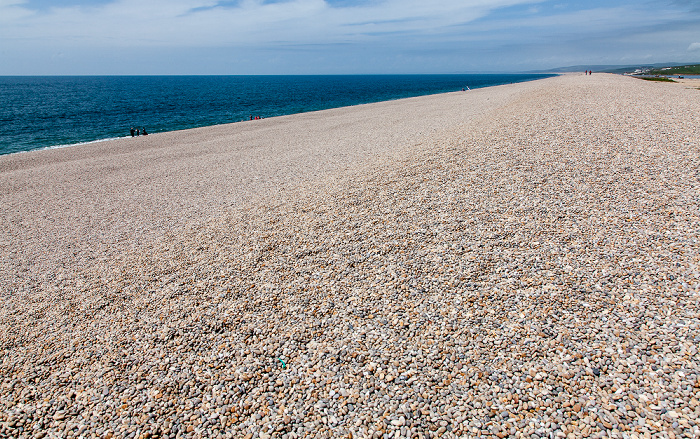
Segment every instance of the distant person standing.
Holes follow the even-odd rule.
[[[136,136],[140,136],[140,129],[137,128],[136,131]]]
[[[132,127],[130,130],[131,137],[134,137],[135,135],[135,129]]]

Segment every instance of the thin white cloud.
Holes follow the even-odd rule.
[[[27,1],[23,0],[0,0],[0,22],[3,26],[21,21],[33,15],[32,12],[25,8],[24,5]]]
[[[587,35],[594,38],[602,32],[611,31],[619,33],[627,32],[631,29],[643,28],[661,23],[677,22],[685,19],[686,15],[678,11],[652,11],[641,8],[635,8],[615,6],[601,7],[572,11],[564,11],[546,15],[527,15],[520,17],[512,17],[505,19],[493,19],[475,26],[470,26],[470,30],[479,32],[512,29],[527,30],[534,34],[547,35],[547,32],[543,33],[537,32],[538,29],[554,32],[561,37],[562,33],[572,33],[580,36],[585,39]],[[512,33],[506,31],[506,36],[512,38]]]
[[[28,0],[0,0],[0,46],[3,58],[0,74],[99,73],[206,73],[427,72],[444,72],[546,68],[591,62],[617,64],[627,55],[631,63],[651,53],[655,62],[683,61],[698,51],[698,34],[699,15],[689,1],[680,0],[658,6],[626,0],[580,4],[558,4],[553,0],[373,0],[286,0],[273,2],[261,0],[100,0],[98,4],[63,6],[31,8]]]
[[[349,7],[332,7],[323,0],[294,0],[267,4],[260,0],[244,0],[236,6],[219,6],[216,0],[120,0],[101,6],[83,7],[79,6],[57,7],[38,13],[29,9],[18,0],[0,0],[0,38],[9,42],[27,39],[49,39],[55,43],[65,39],[67,44],[93,46],[104,44],[122,46],[210,46],[264,44],[269,43],[307,44],[325,42],[344,42],[371,39],[372,35],[407,32],[414,33],[432,33],[451,25],[469,22],[488,14],[494,9],[519,4],[537,3],[536,0],[446,0],[438,2],[428,2],[416,0],[392,0]]]

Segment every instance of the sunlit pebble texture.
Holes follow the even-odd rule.
[[[225,437],[248,438],[350,437],[398,438],[419,437],[673,438],[700,437],[700,295],[700,91],[679,84],[649,83],[630,78],[596,74],[567,76],[479,92],[498,101],[476,116],[465,118],[429,136],[397,143],[392,151],[207,216],[119,250],[97,248],[95,257],[73,265],[44,267],[50,275],[35,277],[6,272],[1,314],[0,437]],[[373,120],[378,106],[364,109]]]

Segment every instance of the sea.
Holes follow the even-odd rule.
[[[18,77],[0,76],[0,155],[94,142],[130,136],[130,129],[146,129],[148,134],[245,121],[256,117],[265,118],[361,104],[529,81],[550,76],[538,74],[462,74],[458,75],[363,75],[295,76],[52,76],[48,77],[28,76]]]

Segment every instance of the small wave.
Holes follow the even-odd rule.
[[[106,138],[89,141],[67,144],[49,146],[27,151],[17,151],[22,153],[26,152],[39,151],[44,150],[59,149],[76,146],[98,143],[115,140],[127,138],[132,137],[127,135],[128,136]]]

